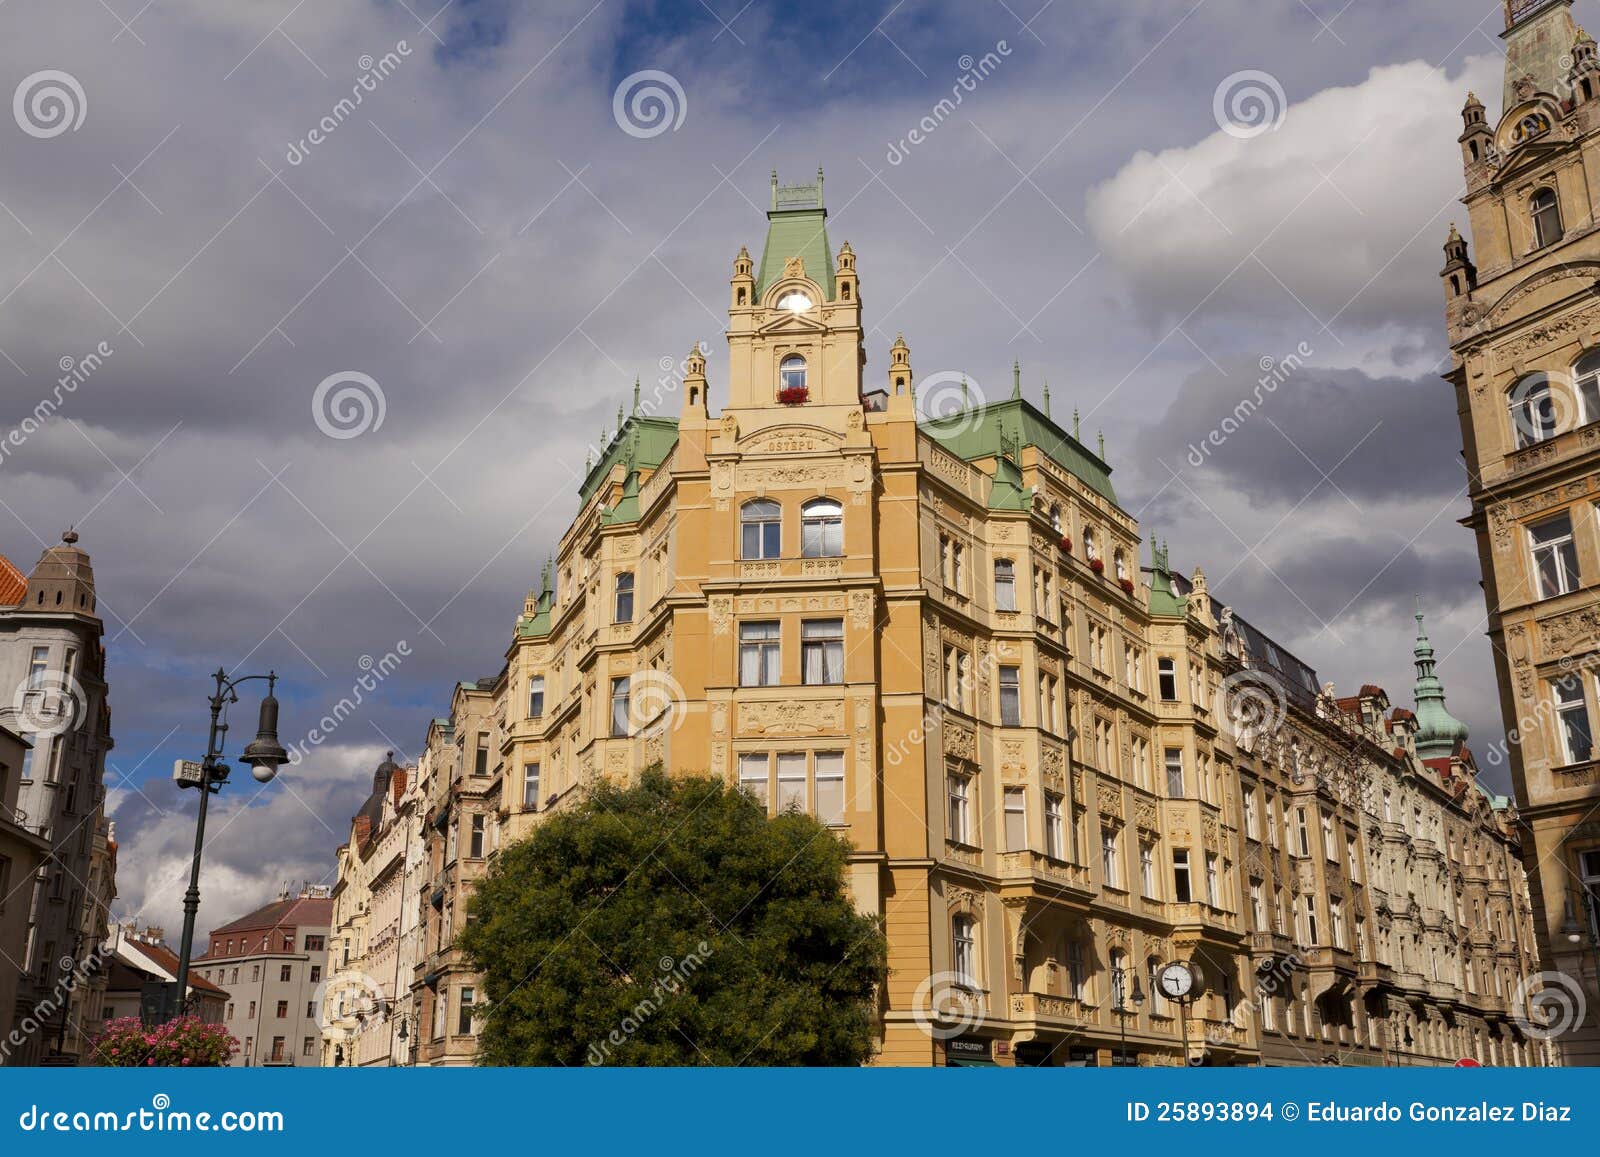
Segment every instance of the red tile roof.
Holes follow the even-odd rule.
[[[256,932],[269,932],[280,929],[307,927],[330,927],[332,920],[333,902],[331,898],[293,898],[273,902],[247,915],[211,930],[210,942],[215,943],[217,937]],[[209,951],[196,959],[203,959],[211,955]]]
[[[0,554],[0,605],[7,606],[18,605],[22,602],[26,592],[26,575],[4,556]]]
[[[124,938],[121,945],[134,953],[144,956],[160,969],[173,976],[177,976],[179,961],[177,955],[163,945],[153,944]],[[199,976],[191,970],[188,980],[191,988],[197,991],[226,996],[227,991]]]

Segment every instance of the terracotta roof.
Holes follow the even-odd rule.
[[[161,970],[174,977],[177,975],[179,962],[177,955],[163,945],[153,944],[123,938],[121,943],[122,947],[137,955],[142,955]],[[189,977],[189,985],[193,990],[224,996],[228,995],[225,990],[199,976],[191,969]]]
[[[1359,695],[1362,697],[1373,697],[1382,696],[1386,698],[1386,693],[1382,687],[1374,684],[1364,684],[1360,689]]]
[[[240,932],[267,931],[283,927],[307,927],[330,926],[332,917],[333,903],[330,898],[295,898],[271,903],[245,916],[213,929],[211,935],[213,940],[219,935],[236,934]]]
[[[25,596],[27,582],[25,574],[4,556],[0,554],[0,605],[8,606],[19,605]]]

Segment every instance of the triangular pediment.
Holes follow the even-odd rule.
[[[818,320],[806,313],[795,313],[788,311],[782,311],[760,326],[757,332],[763,335],[802,334],[812,335],[826,333],[826,327]]]

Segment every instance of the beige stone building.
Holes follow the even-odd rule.
[[[423,825],[421,864],[415,886],[417,919],[412,991],[409,1063],[424,1066],[450,1066],[471,1064],[477,1050],[477,1028],[471,1014],[482,993],[481,982],[453,941],[466,918],[468,897],[499,843],[502,781],[501,735],[496,703],[502,677],[457,684],[448,718],[431,722],[418,769]]]
[[[1542,958],[1551,973],[1541,980],[1555,999],[1582,1005],[1560,1039],[1570,1063],[1600,1064],[1600,794],[1600,766],[1594,749],[1597,715],[1596,656],[1600,641],[1600,312],[1592,297],[1600,253],[1595,207],[1600,194],[1600,67],[1595,43],[1573,20],[1571,0],[1508,0],[1505,7],[1507,56],[1500,117],[1492,123],[1482,102],[1469,94],[1461,137],[1472,248],[1453,226],[1445,250],[1446,322],[1453,355],[1451,372],[1462,428],[1473,514],[1465,521],[1477,538],[1514,784],[1523,824]]]
[[[420,799],[415,770],[397,766],[392,751],[375,772],[372,792],[353,819],[350,841],[337,850],[337,882],[332,890],[333,920],[330,948],[331,974],[323,999],[322,1064],[331,1067],[391,1066],[408,1064],[418,906],[416,898],[423,851]]]
[[[319,1066],[322,1053],[322,998],[326,988],[333,903],[327,887],[313,886],[284,890],[275,901],[212,930],[204,952],[191,966],[200,976],[228,993],[222,1024],[241,1043],[233,1067],[272,1065]]]
[[[102,635],[91,556],[77,546],[78,536],[69,530],[58,544],[46,548],[27,577],[0,557],[0,725],[26,739],[10,802],[12,822],[49,841],[50,853],[31,873],[14,870],[2,902],[26,909],[24,936],[0,946],[22,971],[8,1014],[13,1026],[32,1026],[0,1060],[8,1064],[77,1064],[87,1039],[100,1025],[105,980],[96,952],[109,934],[109,906],[115,895],[115,847],[105,815],[104,761],[113,746]]]
[[[774,186],[761,260],[741,248],[732,265],[726,366],[715,384],[699,347],[656,398],[640,398],[584,477],[578,514],[519,616],[499,675],[456,687],[450,718],[433,723],[420,767],[431,875],[420,900],[427,940],[418,967],[419,1063],[469,1059],[474,1047],[464,993],[482,990],[451,942],[466,894],[501,840],[515,840],[601,775],[625,779],[649,764],[725,777],[775,810],[796,806],[830,825],[851,848],[850,883],[857,905],[887,921],[891,971],[881,998],[880,1061],[890,1064],[1184,1064],[1323,1063],[1449,1063],[1467,1054],[1512,1065],[1545,1059],[1504,992],[1527,974],[1529,914],[1508,804],[1486,796],[1419,641],[1418,713],[1392,710],[1380,689],[1338,700],[1300,663],[1170,567],[1162,550],[1142,569],[1138,525],[1118,501],[1108,462],[1026,397],[1016,368],[1009,397],[967,397],[935,419],[918,419],[910,347],[896,339],[880,374],[867,376],[861,281],[850,244],[830,245],[820,175],[815,185]],[[1204,982],[1197,1000],[1161,997],[1159,976],[1171,962],[1187,962]],[[1483,926],[1468,897],[1501,915],[1503,954],[1472,942]],[[1416,820],[1382,819],[1384,797]]]
[[[31,753],[31,744],[17,733],[0,726],[0,950],[0,1043],[0,1063],[23,1045],[27,1036],[38,1031],[24,1032],[17,1025],[19,1011],[17,993],[26,971],[23,960],[8,947],[27,943],[30,910],[26,901],[26,883],[37,874],[52,850],[49,839],[27,820],[17,803],[24,766]],[[25,585],[18,575],[18,586]]]

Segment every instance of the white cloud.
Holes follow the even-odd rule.
[[[1500,57],[1472,57],[1452,76],[1421,61],[1373,69],[1362,84],[1325,89],[1285,109],[1281,127],[1246,138],[1218,130],[1192,146],[1135,154],[1113,177],[1089,190],[1087,219],[1096,241],[1127,277],[1141,307],[1162,317],[1182,317],[1191,312],[1228,314],[1247,320],[1262,315],[1294,317],[1318,333],[1325,324],[1335,333],[1402,315],[1436,330],[1441,303],[1434,289],[1447,223],[1463,216],[1458,110],[1468,89],[1491,93],[1499,86]]]

